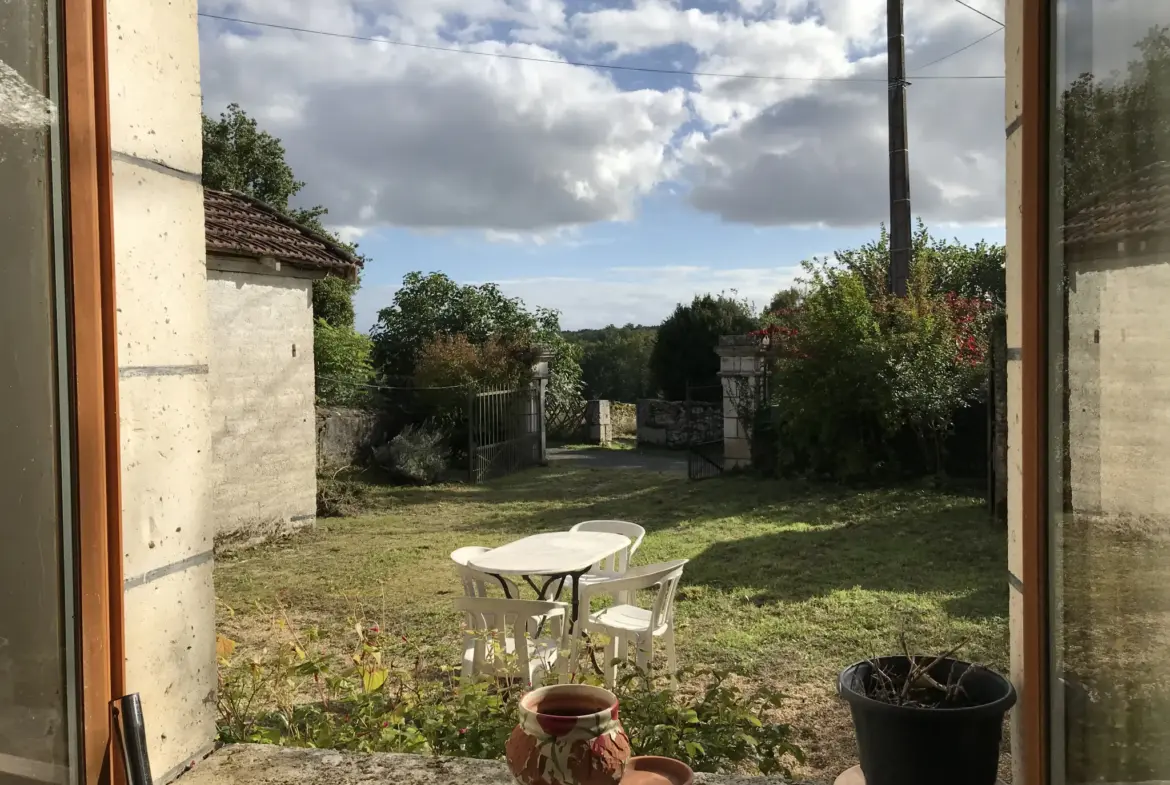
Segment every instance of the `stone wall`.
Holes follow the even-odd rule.
[[[642,399],[637,403],[636,422],[637,444],[665,447],[675,449],[721,440],[723,432],[723,421],[722,404],[702,401],[666,401],[655,399]]]
[[[202,185],[201,100],[196,0],[148,3],[108,0],[110,132],[113,155],[113,213],[117,301],[123,545],[126,692],[140,692],[146,719],[147,741],[154,782],[165,783],[214,744],[216,671],[213,566],[213,525],[209,505],[210,443],[209,336]]]
[[[349,466],[364,464],[374,446],[386,440],[385,430],[377,413],[368,410],[337,407],[317,407],[315,416],[316,426],[316,464],[318,473],[331,472]]]
[[[314,522],[316,506],[316,432],[314,410],[315,386],[313,352],[312,281],[308,279],[218,270],[210,259],[207,276],[208,302],[211,318],[212,463],[211,486],[216,549],[222,551],[245,546],[276,536],[281,536]]]

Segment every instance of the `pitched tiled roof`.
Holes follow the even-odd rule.
[[[1170,231],[1170,162],[1159,162],[1137,170],[1082,209],[1072,212],[1064,227],[1064,244],[1069,245],[1103,242],[1115,242],[1159,232]]]
[[[329,271],[344,275],[352,274],[360,265],[360,261],[336,242],[301,225],[267,204],[241,193],[205,189],[204,194],[206,247],[208,252],[252,258],[270,257],[290,266]]]

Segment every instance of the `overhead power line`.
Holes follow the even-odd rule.
[[[960,48],[945,55],[920,66],[916,66],[914,70],[921,70],[941,62],[969,49],[987,39],[1001,32],[1004,28],[1001,27]],[[942,77],[925,76],[914,74],[912,78],[921,79],[946,78]]]
[[[1004,23],[962,0],[954,0],[959,4],[978,14],[1000,26],[1001,28],[1005,27]]]
[[[500,52],[491,52],[402,41],[377,37],[363,36],[225,16],[200,12],[199,17],[238,24],[357,41],[370,42],[415,49],[484,57],[605,70],[673,75],[768,81],[842,82],[886,83],[887,79],[879,77],[815,77],[780,75],[746,74],[693,71],[554,59]],[[944,80],[975,80],[1004,79],[1003,75],[942,75],[915,77],[921,79]]]

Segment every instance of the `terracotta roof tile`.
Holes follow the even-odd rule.
[[[1170,231],[1170,162],[1159,162],[1137,170],[1085,207],[1072,213],[1064,227],[1064,244],[1069,245],[1120,241],[1154,233]]]
[[[332,271],[346,276],[360,267],[360,261],[337,243],[299,224],[265,203],[238,192],[227,192],[204,188],[206,246],[208,252],[253,258],[269,257],[296,267]]]

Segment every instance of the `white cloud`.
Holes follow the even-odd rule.
[[[216,23],[205,26],[203,38],[203,93],[211,110],[236,100],[284,141],[297,176],[309,183],[303,199],[328,205],[331,219],[347,225],[395,224],[417,227],[483,227],[505,232],[539,232],[566,226],[633,217],[638,198],[650,192],[671,169],[670,139],[687,117],[684,91],[621,91],[606,74],[587,69],[377,45],[295,34],[266,32],[254,39]],[[389,31],[401,39],[448,45],[433,32],[449,19],[443,2],[406,0],[379,16],[374,32]],[[557,21],[554,4],[537,0],[515,3],[478,1],[458,10],[472,26],[492,12],[491,21],[523,21],[533,29],[552,29]],[[360,30],[356,5],[339,0],[326,0],[336,16],[318,7],[297,25],[341,32]],[[480,41],[475,50],[556,59],[557,52],[532,44]],[[274,0],[245,0],[235,13],[244,18],[281,19]]]
[[[676,0],[631,0],[569,13],[561,0],[321,0],[310,5],[283,0],[203,0],[202,10],[302,27],[522,57],[592,59],[627,57],[668,68],[685,46],[697,71],[875,80],[863,82],[698,78],[669,89],[622,90],[624,81],[605,71],[409,48],[203,22],[203,88],[209,111],[235,100],[284,140],[297,175],[309,183],[303,198],[329,206],[330,219],[348,227],[407,226],[420,229],[479,228],[495,241],[539,242],[569,227],[635,217],[640,199],[657,188],[676,189],[698,209],[748,224],[870,225],[886,216],[887,179],[884,3],[866,0],[729,0],[720,12],[683,9]],[[912,195],[916,213],[931,221],[965,223],[1003,220],[1003,80],[910,81]],[[908,0],[909,61],[912,67],[952,52],[992,29],[992,23],[956,3]],[[999,35],[925,71],[930,75],[1003,73],[1003,38]],[[983,0],[981,9],[1002,16],[1002,0]]]

